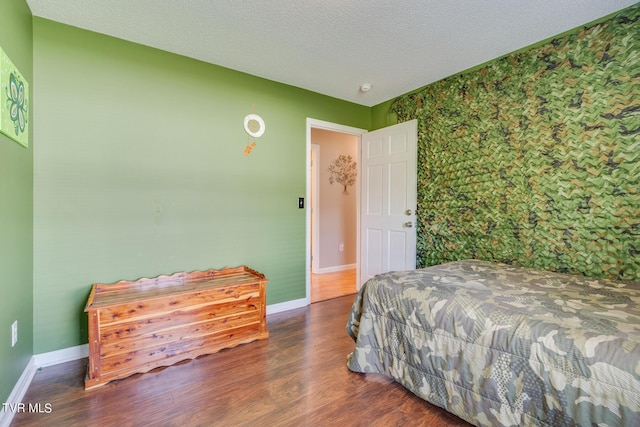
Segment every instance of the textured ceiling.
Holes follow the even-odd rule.
[[[27,0],[33,15],[142,44],[367,106],[372,106],[435,81],[581,25],[634,4],[635,0],[289,0]],[[374,87],[366,94],[359,90],[360,83],[371,83]]]

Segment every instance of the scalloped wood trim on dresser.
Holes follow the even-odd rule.
[[[89,362],[85,384],[85,389],[95,388],[113,380],[125,378],[133,374],[147,372],[157,367],[171,365],[178,362],[268,337],[266,322],[266,279],[264,275],[245,266],[240,267],[185,273],[106,284],[93,284],[84,312],[88,312]]]

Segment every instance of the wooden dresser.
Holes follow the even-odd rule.
[[[135,373],[143,373],[160,366],[168,366],[180,361],[268,337],[266,322],[266,279],[264,275],[245,266],[234,268],[193,272],[106,284],[94,284],[85,308],[88,314],[89,362],[87,375],[85,379],[85,389],[94,388],[115,379],[125,378]]]

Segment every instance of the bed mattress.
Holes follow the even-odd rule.
[[[453,413],[477,426],[640,426],[640,283],[589,278],[474,260],[465,260],[417,270],[381,274],[367,281],[356,296],[347,325],[347,331],[356,343],[355,350],[348,357],[348,368],[354,372],[383,374],[393,378],[418,396]]]

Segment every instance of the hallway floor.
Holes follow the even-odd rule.
[[[311,303],[322,301],[342,296],[353,294],[357,293],[356,284],[356,269],[351,269],[332,273],[318,274],[311,274]]]

